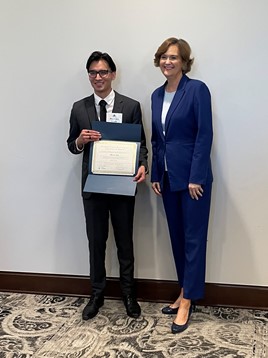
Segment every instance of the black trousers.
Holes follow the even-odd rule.
[[[105,262],[106,244],[108,236],[109,226],[109,217],[110,217],[114,233],[120,270],[120,282],[123,295],[134,294],[134,264],[133,241],[133,223],[134,215],[135,197],[127,196],[104,194],[98,194],[92,193],[89,199],[83,199],[84,208],[86,223],[86,227],[89,246],[90,275],[92,287],[92,294],[98,295],[102,295],[106,285],[106,275]]]

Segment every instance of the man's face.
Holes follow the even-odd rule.
[[[89,80],[94,90],[94,91],[99,97],[104,98],[111,92],[112,88],[112,82],[115,78],[116,77],[116,73],[115,72],[111,72],[111,70],[108,64],[105,60],[101,60],[97,61],[93,61],[90,66],[89,69]],[[95,78],[90,75],[90,71],[106,71],[109,70],[108,74],[100,76],[99,72]]]

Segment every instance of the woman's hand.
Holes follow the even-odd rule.
[[[202,197],[203,191],[203,189],[201,185],[192,183],[189,183],[188,187],[189,189],[189,193],[192,199],[198,200],[200,196],[201,197]]]
[[[153,182],[152,184],[152,188],[156,195],[161,196],[161,192],[160,183],[158,182]]]

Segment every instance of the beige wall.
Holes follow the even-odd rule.
[[[259,285],[268,285],[267,236],[268,228],[267,185],[268,180],[267,145],[268,122],[267,117],[268,48],[267,44],[268,26],[267,20],[268,4],[266,0],[198,0],[192,1],[172,0],[165,2],[158,0],[106,0],[102,1],[74,0],[1,0],[0,23],[0,110],[1,132],[0,171],[0,270],[61,273],[88,275],[88,256],[80,189],[80,176],[81,158],[72,155],[67,151],[66,142],[70,109],[73,102],[91,93],[84,66],[89,53],[97,49],[110,52],[118,67],[118,76],[114,86],[116,90],[139,100],[142,106],[148,143],[150,148],[150,93],[165,80],[152,62],[156,49],[165,38],[172,36],[185,38],[191,44],[196,61],[190,76],[205,81],[212,92],[215,136],[212,157],[215,176],[208,243],[207,282]],[[162,203],[152,194],[148,177],[147,183],[140,186],[137,198],[135,224],[136,276],[140,278],[176,279]],[[118,276],[118,268],[114,244],[110,238],[107,255],[107,276]]]

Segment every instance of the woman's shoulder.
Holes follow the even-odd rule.
[[[185,89],[188,93],[192,93],[194,95],[199,95],[206,94],[210,95],[210,91],[206,83],[201,80],[197,79],[187,78],[189,79],[186,84]]]
[[[187,85],[187,86],[199,88],[202,87],[207,87],[206,83],[201,80],[197,79],[195,79],[187,77],[188,78]]]
[[[152,93],[152,97],[154,97],[160,94],[160,95],[165,93],[164,92],[166,82],[159,87],[155,89]]]

